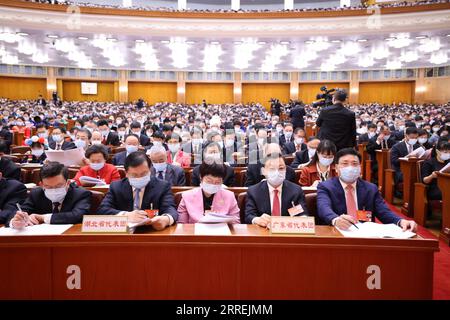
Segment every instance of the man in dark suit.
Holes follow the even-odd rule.
[[[152,175],[160,179],[169,182],[173,186],[185,186],[186,182],[184,170],[181,167],[170,164],[167,163],[167,153],[164,147],[160,146],[153,146],[147,151],[147,155],[149,156],[152,163],[152,167],[151,171]]]
[[[213,162],[223,164],[222,152],[222,148],[220,146],[217,142],[208,142],[204,147],[203,158],[206,163]],[[235,176],[234,169],[226,164],[226,174],[223,180],[223,184],[229,187],[235,187]],[[196,166],[193,170],[192,174],[191,185],[194,186],[200,186],[200,166]]]
[[[6,146],[5,153],[8,154],[10,153],[10,147],[13,141],[13,136],[11,132],[0,123],[0,142],[3,142]]]
[[[418,131],[416,127],[408,127],[405,132],[405,137],[404,141],[398,142],[391,148],[391,152],[390,156],[391,160],[391,166],[395,171],[395,182],[396,184],[403,181],[403,177],[402,173],[400,169],[400,163],[399,158],[407,157],[412,151],[420,147],[420,144],[418,144]]]
[[[2,173],[0,171],[0,224],[5,224],[10,217],[17,210],[16,203],[22,204],[27,196],[27,190],[25,186],[20,182],[16,180],[12,179],[6,179],[2,177]]]
[[[14,228],[22,228],[28,225],[35,225],[44,223],[49,224],[74,224],[81,223],[83,215],[88,214],[90,210],[91,202],[91,193],[84,189],[78,187],[74,184],[70,184],[68,177],[68,171],[65,166],[57,162],[50,162],[42,166],[40,173],[41,183],[41,187],[33,189],[21,207],[22,211],[17,211],[8,224]]]
[[[296,128],[294,131],[293,141],[292,142],[288,142],[284,145],[283,154],[284,155],[294,155],[294,153],[307,149],[307,146],[305,142],[306,133],[305,132],[302,128]]]
[[[49,146],[50,149],[55,150],[64,150],[75,149],[76,147],[74,143],[69,141],[65,141],[66,131],[64,128],[57,127],[55,128],[54,128],[51,135],[48,140]]]
[[[285,146],[288,143],[294,142],[294,134],[293,125],[290,123],[286,123],[284,126],[283,130],[283,134],[279,136],[279,143],[284,153],[282,154],[286,154],[288,152],[284,152]],[[273,141],[271,140],[271,142],[275,142]]]
[[[304,150],[295,152],[295,156],[293,161],[290,166],[295,169],[301,168],[303,165],[307,165],[314,155],[315,154],[319,144],[320,144],[320,140],[317,137],[313,136],[308,138],[307,148]]]
[[[347,91],[340,89],[333,94],[333,105],[325,107],[321,110],[318,118],[316,124],[320,129],[317,137],[321,140],[327,139],[332,141],[336,146],[338,150],[349,147],[356,147],[356,124],[355,113],[347,109],[343,104],[347,98]]]
[[[0,171],[1,171],[4,178],[10,179],[14,179],[20,181],[21,177],[21,170],[19,166],[17,165],[11,160],[4,156],[8,153],[8,149],[4,141],[0,141]]]
[[[126,157],[133,152],[138,151],[139,145],[139,139],[136,135],[132,134],[130,134],[125,137],[124,146],[127,150],[118,153],[113,157],[112,161],[113,165],[118,166],[123,166],[125,163]]]
[[[132,153],[127,157],[125,162],[126,178],[111,183],[110,188],[98,210],[98,214],[112,215],[123,215],[127,216],[129,222],[141,224],[150,225],[157,230],[161,230],[171,225],[177,221],[178,217],[178,213],[175,207],[174,198],[172,193],[170,183],[151,176],[151,161],[144,152],[138,151]],[[158,215],[149,219],[145,210],[154,209],[159,211]]]
[[[99,120],[97,124],[98,128],[102,135],[103,139],[102,143],[105,145],[110,146],[108,145],[116,146],[120,146],[120,141],[119,137],[117,133],[110,130],[107,120],[101,119],[103,120]]]
[[[43,106],[44,108],[47,104],[46,100],[44,99],[42,95],[39,95],[37,102],[37,104]]]
[[[289,115],[291,119],[291,123],[293,124],[294,128],[294,130],[298,128],[304,128],[305,124],[304,120],[304,116],[306,116],[306,113],[304,108],[300,102],[296,102],[295,106],[292,108]]]
[[[361,167],[360,165],[361,157],[358,152],[351,148],[347,148],[339,151],[336,155],[336,168],[339,176],[320,183],[317,188],[317,201],[318,215],[321,223],[328,225],[332,225],[344,230],[349,228],[358,222],[359,218],[357,214],[358,210],[370,211],[372,222],[377,218],[383,223],[388,224],[392,223],[398,225],[404,230],[410,230],[415,232],[417,228],[417,224],[413,221],[402,219],[393,213],[387,206],[379,192],[377,186],[360,178],[361,172]]]
[[[150,138],[146,136],[148,135],[142,134],[142,128],[140,123],[136,121],[135,121],[131,123],[130,128],[130,133],[135,135],[139,137],[139,141],[141,146],[145,147],[149,145],[150,145]]]
[[[372,123],[367,126],[367,132],[362,134],[358,137],[358,143],[368,143],[370,139],[371,139],[376,135],[377,127],[375,124]]]
[[[376,150],[390,149],[398,142],[395,138],[391,133],[390,128],[384,124],[381,128],[380,133],[371,138],[367,144],[366,149],[372,160],[371,164],[372,176],[377,178],[378,166],[376,155]]]
[[[300,186],[285,180],[287,167],[281,154],[270,154],[263,160],[265,161],[263,172],[268,179],[248,188],[247,194],[245,214],[245,222],[248,224],[255,224],[265,228],[270,222],[270,216],[290,216],[288,209],[295,210],[294,215],[308,215],[308,210],[306,206],[304,194]]]

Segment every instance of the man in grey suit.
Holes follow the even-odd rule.
[[[157,145],[152,147],[147,151],[147,155],[150,157],[152,164],[151,174],[159,179],[164,180],[168,182],[173,186],[185,186],[186,183],[184,170],[180,167],[167,163],[167,152],[164,147]]]

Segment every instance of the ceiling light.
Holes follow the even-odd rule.
[[[424,35],[420,35],[422,36],[416,36],[415,38],[419,40],[421,39],[425,39],[428,37]]]
[[[141,39],[136,39],[135,42],[138,43],[144,43],[145,41]]]
[[[386,62],[385,68],[391,70],[396,69],[400,69],[402,66],[402,62],[398,60],[391,60]]]
[[[182,69],[183,69],[189,66],[189,64],[188,60],[189,56],[188,52],[189,46],[190,45],[186,44],[185,38],[180,37],[176,37],[171,39],[171,41],[168,41],[168,46],[171,51],[171,54],[172,64],[175,68]]]
[[[395,37],[389,37],[384,39],[386,40],[384,41],[392,41],[396,39]]]
[[[48,38],[56,39],[60,37],[57,35],[47,35]]]
[[[107,38],[106,40],[110,41],[111,42],[117,42],[117,39],[115,38]]]
[[[221,43],[218,41],[210,41],[210,44],[213,45],[218,45]]]
[[[80,36],[77,38],[80,40],[88,40],[89,38],[88,37]]]
[[[280,44],[285,45],[289,45],[290,43],[290,41],[280,41]]]
[[[206,45],[203,54],[204,54],[203,63],[203,70],[207,72],[217,71],[217,65],[218,65],[220,61],[220,57],[224,52],[221,47],[219,43],[213,43],[213,40],[211,43]]]
[[[367,56],[361,56],[358,60],[358,66],[366,68],[368,67],[372,67],[375,63],[375,61],[373,57],[369,55]]]
[[[439,65],[440,64],[444,64],[448,62],[448,56],[446,52],[442,51],[438,52],[436,52],[432,53],[429,61],[430,63]]]
[[[348,41],[343,44],[339,50],[343,55],[347,56],[351,56],[361,51],[361,46],[357,43],[352,41]]]
[[[192,45],[196,43],[196,42],[192,40],[188,40],[187,39],[186,44]]]
[[[261,45],[264,45],[268,43],[265,41],[258,41],[257,43]]]
[[[306,40],[305,43],[307,44],[311,44],[315,42],[314,40]]]
[[[163,44],[169,44],[170,42],[170,40],[161,40],[160,42]]]
[[[357,42],[366,42],[369,40],[365,39],[358,39]]]
[[[23,32],[18,32],[17,35],[22,36],[27,36],[30,34]]]
[[[340,43],[343,41],[336,39],[335,40],[331,40],[332,43]]]
[[[418,48],[419,50],[424,52],[429,53],[437,51],[442,47],[441,42],[439,37],[432,37],[432,38],[421,40],[421,44]]]
[[[236,45],[244,44],[243,43],[243,41],[234,41],[233,43]]]
[[[403,48],[409,46],[412,42],[413,41],[409,38],[409,34],[408,33],[405,33],[397,35],[396,39],[392,40],[388,42],[388,45],[395,48]]]

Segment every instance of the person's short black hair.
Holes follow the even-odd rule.
[[[133,121],[130,125],[130,129],[137,128],[141,128],[141,124],[139,122],[135,121]]]
[[[416,134],[418,134],[418,129],[415,127],[408,127],[407,129],[406,127],[405,135]]]
[[[418,130],[418,134],[419,136],[426,135],[428,136],[428,132],[424,129],[418,129],[417,132]]]
[[[377,125],[373,123],[371,123],[368,125],[368,129],[369,129],[373,128],[371,129],[377,129]]]
[[[318,155],[319,153],[324,154],[330,154],[334,156],[336,155],[337,149],[335,144],[330,140],[324,139],[323,141],[322,139],[318,146],[316,152],[311,160],[311,164],[315,164],[319,160]]]
[[[288,122],[285,122],[287,123],[284,123],[283,128],[285,128],[289,126],[293,128],[294,127],[292,123]]]
[[[107,148],[103,145],[92,145],[87,150],[86,149],[85,156],[88,160],[92,154],[101,153],[103,156],[105,160],[107,160],[109,155],[108,152]]]
[[[86,133],[88,137],[89,141],[92,137],[92,135],[91,131],[85,128],[80,128],[79,130],[78,128],[77,135],[80,132]]]
[[[347,98],[348,94],[347,94],[346,90],[342,89],[337,89],[334,93],[333,95],[334,99],[341,102],[345,102]]]
[[[36,125],[36,131],[41,128],[49,129],[48,128],[48,126],[47,125],[43,123],[38,123],[40,124]]]
[[[163,125],[162,131],[172,131],[173,127],[170,125]]]
[[[446,150],[450,150],[450,145],[449,138],[448,136],[444,136],[439,139],[436,145],[436,149],[441,151]]]
[[[207,153],[207,150],[211,149],[209,148],[217,147],[219,150],[222,157],[222,149],[219,143],[210,141],[204,145],[203,152],[203,156],[204,158]]]
[[[361,156],[355,149],[351,148],[346,148],[339,150],[336,154],[335,158],[335,162],[338,163],[339,159],[344,156],[349,155],[353,155],[358,157],[360,163],[361,161]]]
[[[136,167],[141,165],[146,162],[147,163],[149,168],[153,167],[152,166],[152,163],[149,157],[142,151],[136,151],[131,153],[126,157],[124,165],[125,170],[128,171],[128,168],[132,167]]]
[[[4,142],[6,141],[0,140],[0,153],[4,153],[5,154],[9,152],[7,144]]]
[[[297,133],[301,131],[305,133],[307,132],[302,128],[298,127],[296,129],[295,127],[294,134],[297,134],[295,135],[299,134]]]
[[[78,119],[74,121],[79,123],[81,128],[84,126],[84,121],[82,119]]]
[[[165,137],[163,133],[159,131],[157,131],[152,134],[152,138],[162,139],[164,142],[165,138]]]
[[[201,179],[202,178],[208,175],[224,179],[226,175],[226,165],[224,164],[219,164],[214,162],[210,164],[204,162],[200,165],[199,170]]]
[[[55,161],[51,161],[43,165],[40,171],[40,177],[41,181],[46,178],[49,178],[57,176],[62,174],[65,180],[68,180],[69,177],[67,167],[60,163]]]
[[[98,121],[97,124],[98,127],[103,126],[109,126],[108,121],[104,119],[102,119]]]
[[[125,123],[122,123],[117,126],[118,130],[120,128],[126,128],[126,127]]]
[[[62,132],[60,133],[66,134],[67,132],[65,128],[61,126],[56,126],[58,127],[54,127],[53,130],[58,129]]]
[[[29,147],[32,149],[37,147],[39,148],[44,147],[42,146],[44,145],[39,142],[32,142],[31,146]]]

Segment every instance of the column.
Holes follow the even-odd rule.
[[[349,97],[348,102],[351,104],[357,104],[359,100],[359,71],[352,71],[350,72]]]
[[[129,101],[128,94],[128,72],[125,70],[121,70],[119,74],[119,102],[127,102]]]
[[[47,95],[46,99],[50,100],[52,99],[52,95],[54,91],[58,91],[57,85],[57,81],[56,76],[57,69],[53,67],[48,67],[47,70],[47,89]],[[62,92],[58,92],[61,97],[62,97]]]
[[[297,72],[291,72],[290,75],[290,99],[293,100],[298,100],[299,96],[299,73]]]
[[[420,68],[419,70],[418,68],[418,74],[415,83],[415,90],[414,94],[413,103],[417,103],[420,104],[424,103],[425,99],[425,93],[427,90],[426,82],[425,77],[425,70],[424,68]]]
[[[284,9],[287,10],[293,10],[294,8],[294,0],[284,0]]]
[[[186,10],[187,8],[187,0],[178,0],[178,10]]]
[[[235,72],[234,75],[233,94],[234,92],[234,103],[237,104],[242,103],[242,76],[241,72]]]
[[[186,99],[186,80],[185,82],[186,77],[186,73],[184,72],[177,72],[177,103],[185,103]]]
[[[240,8],[240,0],[231,0],[231,9],[234,10],[239,10]]]

